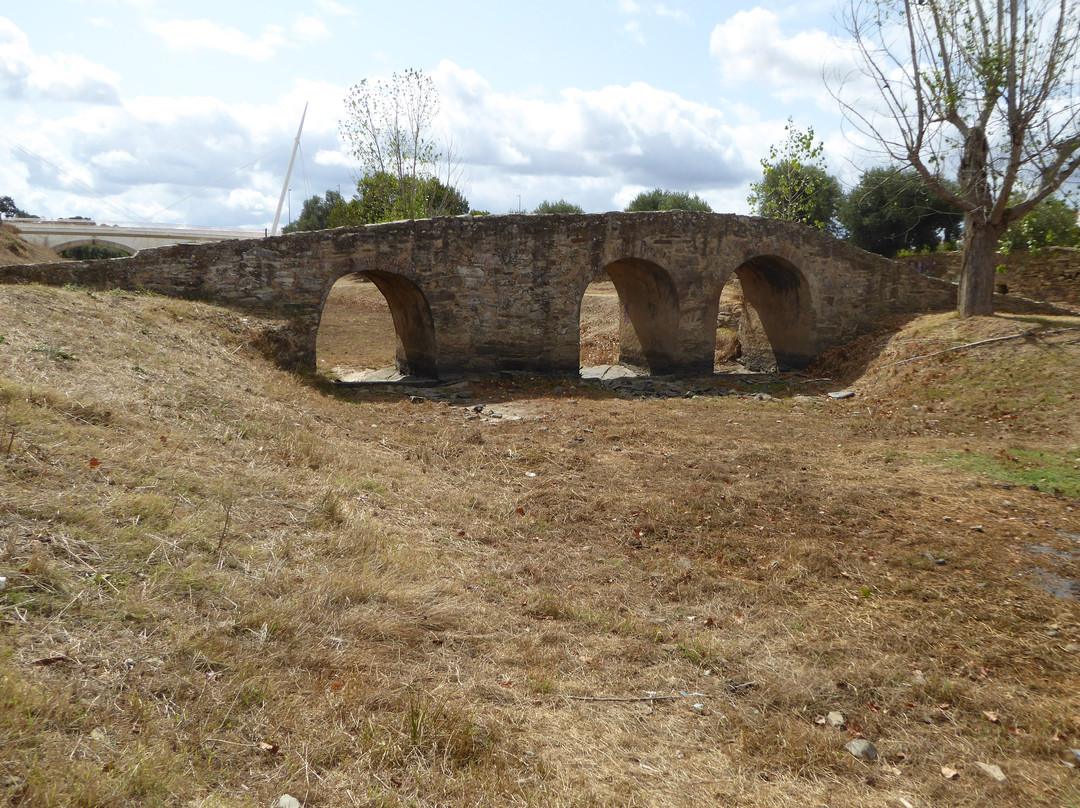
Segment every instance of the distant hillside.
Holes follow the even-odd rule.
[[[51,250],[31,244],[22,239],[15,228],[9,225],[0,224],[0,266],[52,262],[63,260],[58,254]]]

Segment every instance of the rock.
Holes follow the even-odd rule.
[[[1060,757],[1062,761],[1071,768],[1076,768],[1080,767],[1080,749],[1066,749],[1061,752]]]
[[[858,759],[866,761],[875,761],[878,757],[878,753],[876,748],[870,741],[863,739],[855,739],[845,745],[845,749]]]
[[[302,805],[298,799],[289,794],[285,794],[280,797],[277,804],[277,808],[302,808]]]
[[[984,772],[989,777],[996,782],[1001,783],[1005,783],[1007,779],[1001,768],[996,765],[977,762],[976,764],[980,770]]]
[[[674,566],[680,573],[689,574],[692,570],[692,562],[687,558],[681,557],[676,560]]]
[[[841,400],[851,398],[855,396],[855,393],[851,391],[838,391],[834,392],[830,392],[827,394],[829,398],[836,400]]]
[[[842,728],[847,724],[842,713],[835,711],[831,711],[826,717],[826,723],[830,726],[836,728]]]

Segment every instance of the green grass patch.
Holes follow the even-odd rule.
[[[1035,486],[1039,490],[1071,497],[1080,497],[1080,447],[1071,447],[1063,453],[1018,447],[1010,447],[993,454],[986,452],[969,451],[942,453],[936,455],[930,460],[944,466],[1008,483],[1025,486]]]
[[[44,344],[39,344],[30,349],[34,352],[42,353],[46,355],[48,359],[55,361],[60,361],[75,360],[74,354],[64,348],[60,348]]]

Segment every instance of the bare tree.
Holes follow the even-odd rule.
[[[851,85],[841,86],[837,93],[849,121],[880,144],[890,158],[913,166],[933,192],[964,212],[965,233],[958,308],[961,317],[993,314],[992,296],[997,243],[1008,227],[1061,187],[1080,165],[1080,92],[1077,57],[1080,28],[1080,0],[849,0],[843,20],[858,49],[862,73],[874,83],[885,104],[878,112],[863,98],[850,98]],[[957,186],[943,181],[945,171],[957,170]]]
[[[420,218],[444,213],[449,195],[439,192],[439,185],[449,189],[457,169],[457,159],[451,142],[441,152],[433,129],[439,109],[439,98],[432,79],[416,69],[392,74],[389,80],[364,80],[352,87],[346,100],[346,116],[340,123],[341,133],[368,177],[387,176],[395,180],[394,213],[397,218]]]

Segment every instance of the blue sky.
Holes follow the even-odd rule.
[[[358,167],[337,133],[349,85],[412,67],[433,77],[441,97],[440,131],[452,136],[461,166],[457,183],[475,208],[501,213],[564,197],[591,212],[621,209],[639,191],[657,186],[698,193],[720,212],[747,212],[746,194],[771,143],[782,141],[788,116],[801,128],[812,126],[826,144],[829,169],[849,183],[876,158],[851,141],[821,77],[823,65],[851,61],[833,19],[834,3],[734,3],[699,0],[588,0],[535,3],[353,2],[346,0],[243,3],[160,0],[39,0],[0,7],[0,193],[41,216],[82,215],[109,222],[155,221],[200,226],[267,227],[272,220],[304,103],[310,106],[289,196],[294,218],[306,197],[333,188],[351,195]]]

